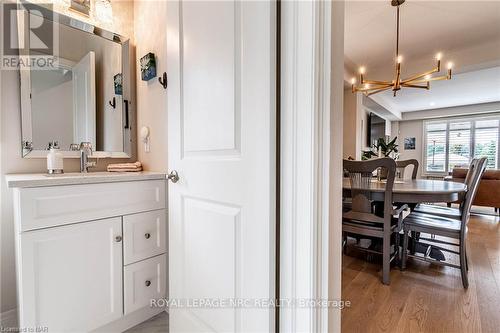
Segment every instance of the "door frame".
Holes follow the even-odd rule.
[[[280,146],[280,184],[279,297],[283,300],[303,299],[326,300],[341,300],[341,212],[342,135],[344,50],[343,43],[344,1],[281,1],[281,47]],[[333,307],[314,307],[282,306],[279,310],[279,331],[284,332],[340,332],[340,309]]]

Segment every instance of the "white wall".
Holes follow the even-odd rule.
[[[46,159],[23,159],[21,155],[21,131],[20,106],[19,75],[17,71],[5,70],[0,72],[0,89],[1,93],[0,106],[0,198],[1,205],[0,236],[0,313],[16,308],[17,303],[16,298],[15,268],[14,255],[14,239],[12,191],[7,188],[4,175],[11,173],[37,173],[46,172]],[[113,2],[116,24],[116,31],[131,31],[130,12],[126,10],[126,6],[132,4],[128,0],[127,1]],[[64,168],[66,172],[75,172],[79,170],[79,159],[64,159]],[[123,162],[129,160],[113,159],[103,159],[98,161],[98,167],[94,170],[104,170],[109,163]],[[125,24],[122,30],[119,24]]]
[[[392,127],[393,131],[393,135],[397,135],[398,137],[397,143],[399,146],[400,160],[414,159],[418,160],[420,165],[418,172],[417,177],[421,177],[423,168],[422,161],[423,137],[423,120],[414,120],[412,121],[407,121],[395,122]],[[404,139],[407,137],[416,137],[416,143],[415,150],[404,150]]]
[[[138,64],[136,72],[137,82],[137,107],[140,111],[137,115],[139,134],[141,126],[146,126],[150,128],[150,152],[146,153],[139,137],[138,139],[138,156],[147,170],[162,171],[167,171],[167,91],[160,84],[157,78],[152,79],[146,82],[141,80],[140,67]],[[136,49],[136,63],[139,63],[139,59],[149,52],[154,53],[156,57],[157,73],[157,77],[166,72],[166,30],[160,28],[165,27],[166,9],[167,5],[166,1],[134,1],[134,18]]]
[[[347,158],[350,156],[356,158],[357,152],[359,149],[357,142],[358,129],[357,120],[356,94],[353,94],[350,89],[345,89],[343,99],[343,157]]]

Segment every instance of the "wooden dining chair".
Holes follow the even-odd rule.
[[[373,249],[359,248],[368,252],[382,254],[382,281],[385,285],[390,283],[390,262],[399,257],[399,232],[402,226],[402,212],[405,208],[400,211],[393,208],[393,189],[396,166],[395,160],[388,158],[380,158],[366,161],[356,161],[344,160],[343,163],[344,170],[348,173],[351,185],[350,195],[352,199],[350,210],[343,212],[342,229],[344,237],[351,236],[357,238],[382,239],[382,252]],[[376,214],[372,198],[372,192],[376,187],[378,191],[384,191],[383,211],[382,214]],[[387,179],[382,182],[378,182],[373,177],[373,172],[379,168],[386,169],[387,175]],[[391,238],[395,238],[394,252],[391,257]],[[398,216],[398,218],[393,218],[393,216]]]
[[[450,207],[446,207],[429,204],[420,204],[414,208],[415,212],[431,214],[451,218],[457,219],[461,219],[465,201],[465,196],[467,192],[460,194],[459,201],[459,208]],[[468,187],[466,188],[470,188],[473,175],[480,162],[481,162],[481,158],[476,158],[471,161],[464,183]],[[483,159],[487,162],[487,158],[485,156]]]
[[[396,178],[400,179],[404,179],[404,177],[405,171],[408,166],[413,166],[412,175],[411,179],[416,179],[417,177],[418,170],[419,166],[419,164],[418,160],[414,159],[409,159],[407,160],[400,160],[396,161]]]
[[[468,288],[468,276],[467,278],[468,262],[466,248],[467,224],[469,220],[471,207],[479,185],[480,180],[486,168],[486,158],[481,158],[476,162],[470,178],[470,185],[465,195],[463,207],[462,206],[460,219],[452,218],[431,214],[423,213],[415,211],[405,218],[403,224],[403,255],[401,268],[405,269],[408,256],[416,259],[434,263],[440,265],[453,267],[461,270],[462,282],[464,288]],[[453,264],[448,262],[438,261],[430,258],[427,254],[423,256],[408,254],[408,250],[409,232],[416,232],[436,235],[453,239],[457,242],[450,242],[438,239],[420,237],[420,240],[424,240],[433,243],[452,245],[458,247],[458,251],[451,250],[447,248],[427,243],[421,243],[428,246],[429,251],[433,247],[459,256],[459,265]]]

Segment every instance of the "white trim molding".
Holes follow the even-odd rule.
[[[332,31],[332,7],[339,7],[330,1],[283,1],[281,7],[281,54],[281,163],[280,280],[280,298],[293,301],[316,300],[339,299],[341,294],[335,295],[336,289],[329,291],[332,276],[330,266],[340,267],[340,262],[331,263],[330,239],[330,157],[331,71]],[[340,330],[340,316],[330,315],[328,307],[313,307],[296,305],[280,308],[280,332],[335,332]],[[340,285],[340,268],[333,279]],[[343,2],[342,7],[341,19],[343,24]],[[343,69],[343,45],[341,60]],[[341,83],[340,95],[344,94]],[[336,144],[342,147],[341,141]]]
[[[17,309],[12,309],[7,311],[0,313],[0,328],[2,328],[2,330],[6,330],[8,328],[17,328],[18,326],[17,311]]]

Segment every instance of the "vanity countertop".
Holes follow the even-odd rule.
[[[71,173],[57,174],[53,175],[40,173],[36,174],[9,174],[5,176],[9,188],[19,188],[42,187],[50,186],[71,185],[87,184],[100,183],[119,182],[134,181],[149,180],[166,179],[166,173],[142,171],[143,172],[107,172]]]

